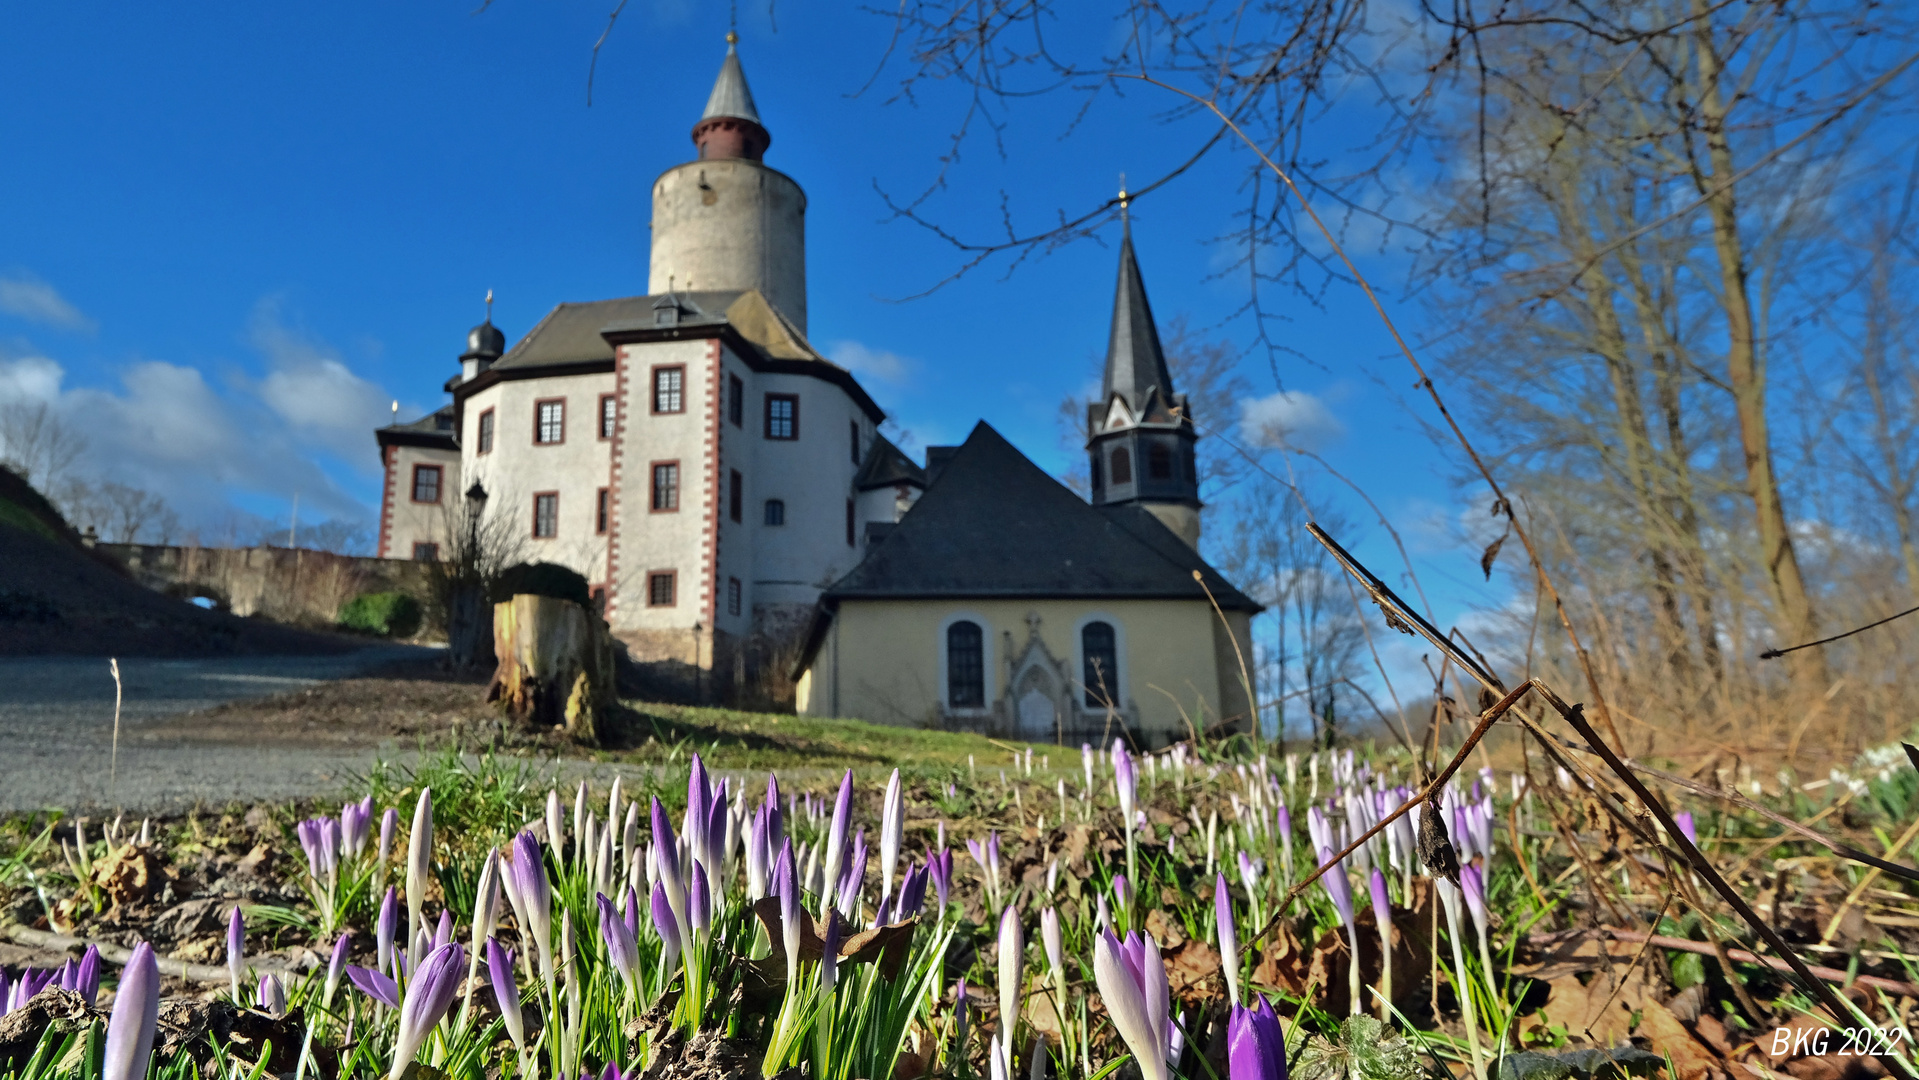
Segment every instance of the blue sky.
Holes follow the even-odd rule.
[[[496,291],[495,322],[515,338],[555,303],[644,292],[649,182],[692,154],[688,136],[723,56],[726,8],[683,0],[634,0],[601,55],[592,107],[585,100],[588,62],[608,9],[600,4],[440,1],[410,4],[9,5],[0,51],[13,98],[0,123],[0,395],[50,397],[79,420],[91,443],[85,467],[156,489],[209,529],[229,507],[280,518],[298,491],[305,515],[376,516],[379,476],[372,430],[395,398],[409,417],[436,405],[488,288]],[[934,86],[915,103],[893,100],[900,68],[886,70],[863,95],[892,28],[846,5],[749,6],[741,10],[741,57],[773,142],[767,160],[807,189],[811,336],[824,352],[850,364],[920,445],[956,440],[984,417],[1049,470],[1069,464],[1054,419],[1061,398],[1088,385],[1106,343],[1118,227],[1016,269],[989,265],[923,299],[901,302],[951,274],[960,256],[914,224],[889,220],[876,188],[912,196],[932,182],[963,102]],[[1413,380],[1359,295],[1337,285],[1321,306],[1289,300],[1281,333],[1296,352],[1274,372],[1264,352],[1249,352],[1243,367],[1261,396],[1286,391],[1319,418],[1317,448],[1405,523],[1443,615],[1504,596],[1477,583],[1476,552],[1450,540],[1462,507],[1401,400]],[[1003,193],[1022,228],[1089,207],[1115,190],[1120,173],[1149,178],[1186,155],[1207,130],[1200,119],[1166,121],[1168,102],[1142,91],[1101,101],[1066,135],[1074,102],[1044,99],[1007,121],[1000,152],[981,138],[968,142],[926,212],[969,236],[996,230]],[[1135,235],[1155,309],[1245,344],[1244,282],[1213,277],[1224,256],[1204,240],[1230,227],[1244,162],[1221,156],[1135,206]],[[1404,267],[1389,251],[1368,264],[1391,287]],[[1384,537],[1364,527],[1360,550],[1385,558]],[[1410,304],[1394,312],[1416,331],[1421,313]]]

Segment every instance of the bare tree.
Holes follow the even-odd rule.
[[[496,489],[484,503],[463,497],[442,501],[442,535],[446,538],[428,574],[435,617],[447,629],[449,662],[456,670],[476,670],[489,662],[492,655],[492,621],[486,592],[505,570],[525,560],[528,541],[523,522],[509,509],[521,504],[514,492]],[[483,488],[483,481],[477,477],[472,487]]]
[[[68,426],[48,402],[11,401],[0,405],[0,461],[43,492],[53,491],[87,445],[84,437]]]

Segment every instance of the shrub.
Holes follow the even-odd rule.
[[[589,587],[585,577],[570,568],[551,563],[522,563],[506,569],[491,584],[488,591],[489,603],[502,603],[517,595],[537,595],[572,601],[590,610]]]
[[[361,594],[349,601],[340,611],[339,621],[344,627],[392,638],[407,638],[418,632],[422,621],[422,609],[420,603],[411,595],[398,591]]]

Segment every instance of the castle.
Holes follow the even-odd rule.
[[[878,432],[885,413],[854,377],[807,342],[804,190],[762,160],[770,144],[730,35],[727,56],[692,137],[698,155],[655,180],[647,295],[558,305],[512,347],[490,319],[471,331],[445,408],[377,431],[385,478],[377,553],[386,559],[438,559],[466,501],[484,496],[484,518],[524,529],[526,559],[564,564],[585,575],[614,635],[652,676],[678,693],[704,700],[1060,737],[1117,723],[1163,742],[1183,720],[1146,689],[1155,677],[1193,695],[1195,711],[1229,719],[1249,709],[1232,660],[1258,607],[1200,560],[1195,433],[1183,395],[1174,394],[1129,235],[1124,240],[1102,400],[1088,415],[1091,505],[1046,476],[983,423],[963,447],[931,447],[917,464]],[[847,636],[878,633],[874,649],[849,649]],[[1201,646],[1167,649],[1167,634]]]

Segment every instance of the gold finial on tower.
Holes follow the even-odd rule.
[[[487,311],[486,320],[489,324],[491,320],[491,312],[494,300],[494,294],[490,287],[487,291],[485,300]]]
[[[728,45],[736,45],[739,39],[736,31],[729,29],[726,38]]]

